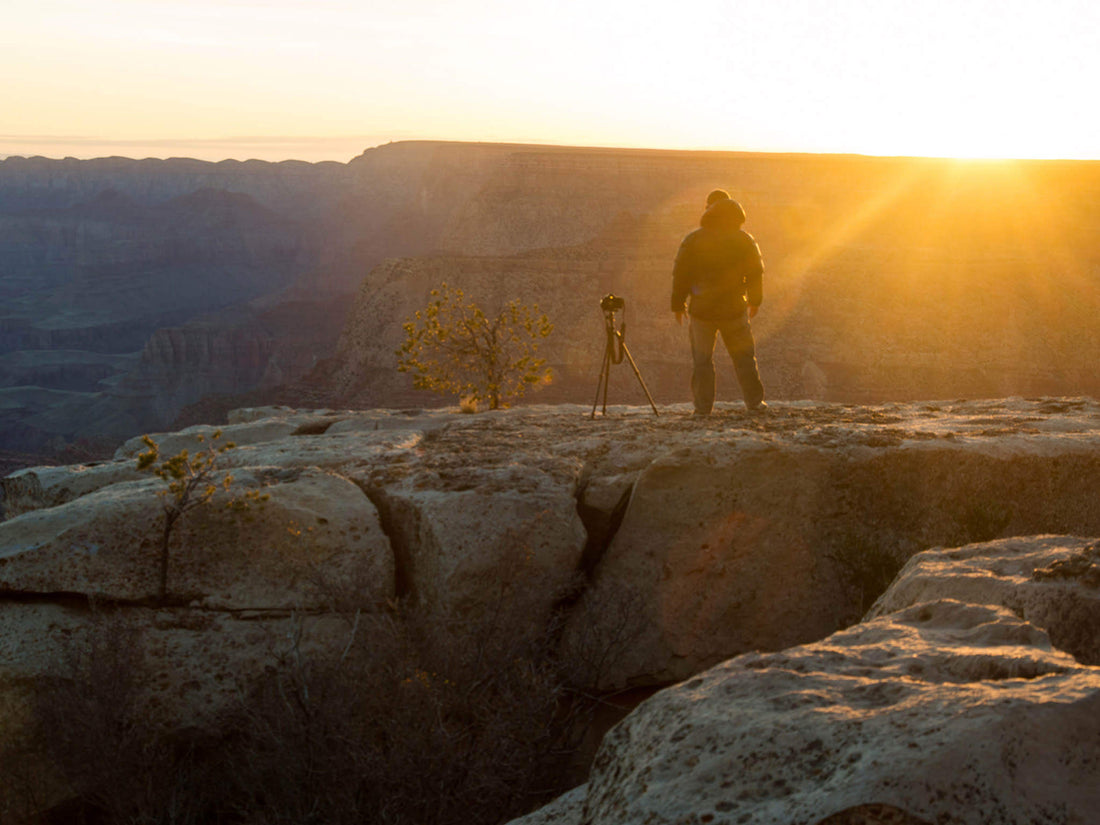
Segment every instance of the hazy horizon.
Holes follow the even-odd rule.
[[[272,163],[295,161],[311,163],[332,162],[346,164],[366,151],[395,142],[481,143],[560,147],[570,149],[597,149],[613,151],[714,152],[753,154],[889,157],[987,162],[1038,161],[1099,162],[1100,157],[982,157],[938,154],[918,155],[886,152],[820,151],[789,149],[690,147],[564,143],[545,140],[503,140],[483,141],[442,137],[343,138],[257,137],[174,140],[123,140],[105,141],[89,138],[39,136],[33,150],[17,151],[11,148],[27,145],[16,137],[0,135],[0,159],[41,157],[50,160],[93,160],[118,157],[129,160],[160,160],[185,159],[209,162],[257,160]],[[298,150],[285,149],[292,146]]]
[[[551,7],[530,7],[501,0],[424,0],[399,6],[364,5],[344,0],[108,0],[92,6],[77,0],[45,0],[12,8],[6,16],[0,70],[15,81],[0,86],[0,155],[105,156],[349,160],[370,146],[412,139],[638,148],[933,157],[1100,158],[1100,110],[1088,105],[1100,66],[1092,35],[1100,26],[1100,7],[1086,0],[933,0],[917,6],[862,0],[748,0],[735,6],[721,0],[704,0],[687,8],[649,0],[566,0]]]

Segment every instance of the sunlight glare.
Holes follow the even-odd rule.
[[[1041,6],[1019,0],[932,0],[919,6],[873,0],[751,0],[734,6],[724,0],[703,0],[687,8],[653,0],[564,0],[551,6],[491,0],[420,0],[407,4],[361,4],[338,0],[191,0],[108,0],[93,7],[75,0],[42,0],[13,9],[0,36],[0,71],[20,81],[0,87],[0,136],[76,134],[114,140],[213,140],[235,135],[281,138],[305,135],[328,137],[389,133],[431,139],[514,141],[632,147],[987,157],[1096,157],[1100,150],[1100,109],[1089,104],[1100,61],[1092,34],[1100,28],[1100,5],[1087,0],[1050,0]]]

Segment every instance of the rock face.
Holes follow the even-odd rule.
[[[825,412],[844,414],[836,407],[791,407],[789,418],[769,417],[759,434],[726,433],[724,437],[671,443],[640,471],[619,528],[597,567],[585,598],[592,608],[585,621],[613,627],[618,621],[617,608],[608,608],[606,621],[599,618],[610,595],[625,584],[643,597],[633,619],[638,642],[605,677],[605,687],[623,687],[642,678],[681,679],[734,653],[755,649],[779,649],[815,639],[856,620],[870,604],[867,595],[885,588],[902,562],[920,549],[1006,535],[1030,535],[1048,529],[1093,534],[1100,526],[1094,494],[1076,482],[1097,472],[1095,448],[1084,441],[1061,441],[1060,424],[1046,436],[1040,421],[1026,423],[1027,432],[992,434],[993,407],[1022,416],[1032,403],[1003,406],[974,403],[935,411],[923,405],[878,408],[837,428]],[[1052,465],[1042,455],[1057,442],[1069,449]]]
[[[226,710],[233,709],[276,660],[292,655],[310,656],[319,650],[330,650],[346,641],[348,627],[337,615],[315,616],[276,611],[228,611],[130,606],[105,613],[90,610],[86,602],[0,602],[0,702],[4,748],[0,753],[6,772],[0,787],[0,818],[5,822],[33,821],[44,808],[72,797],[72,788],[57,777],[55,767],[32,751],[13,764],[6,749],[21,740],[40,700],[39,685],[62,674],[74,651],[91,650],[98,654],[98,674],[121,659],[113,684],[100,675],[96,690],[108,690],[113,705],[125,703],[136,719],[157,719],[170,730],[202,735],[220,732]],[[18,783],[26,775],[37,778],[40,794],[29,805],[22,797]]]
[[[628,822],[820,823],[833,822],[1068,823],[1091,822],[1097,802],[1100,673],[1051,648],[1045,633],[1003,609],[946,600],[921,604],[853,627],[817,643],[774,654],[746,654],[651,698],[606,736],[588,784],[581,816],[567,814],[553,821],[595,825]]]

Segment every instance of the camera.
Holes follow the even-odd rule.
[[[628,361],[652,408],[655,415],[660,415],[639,370],[625,343],[625,299],[610,293],[600,300],[600,308],[603,312],[606,336],[606,341],[601,370],[598,378],[596,399],[594,400],[591,417],[595,419],[596,411],[602,393],[603,403],[603,415],[607,415],[607,397],[611,366],[622,362],[624,358]],[[615,312],[622,311],[623,315],[617,318]]]
[[[624,309],[625,305],[625,299],[612,294],[608,294],[600,300],[600,308],[605,312],[612,312]]]

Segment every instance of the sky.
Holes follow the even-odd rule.
[[[1100,78],[1100,3],[1091,0],[706,0],[680,3],[625,0],[218,0],[0,0],[0,155],[169,157],[349,160],[370,146],[408,138],[657,148],[990,157],[1100,158],[1100,108],[1094,103]]]

